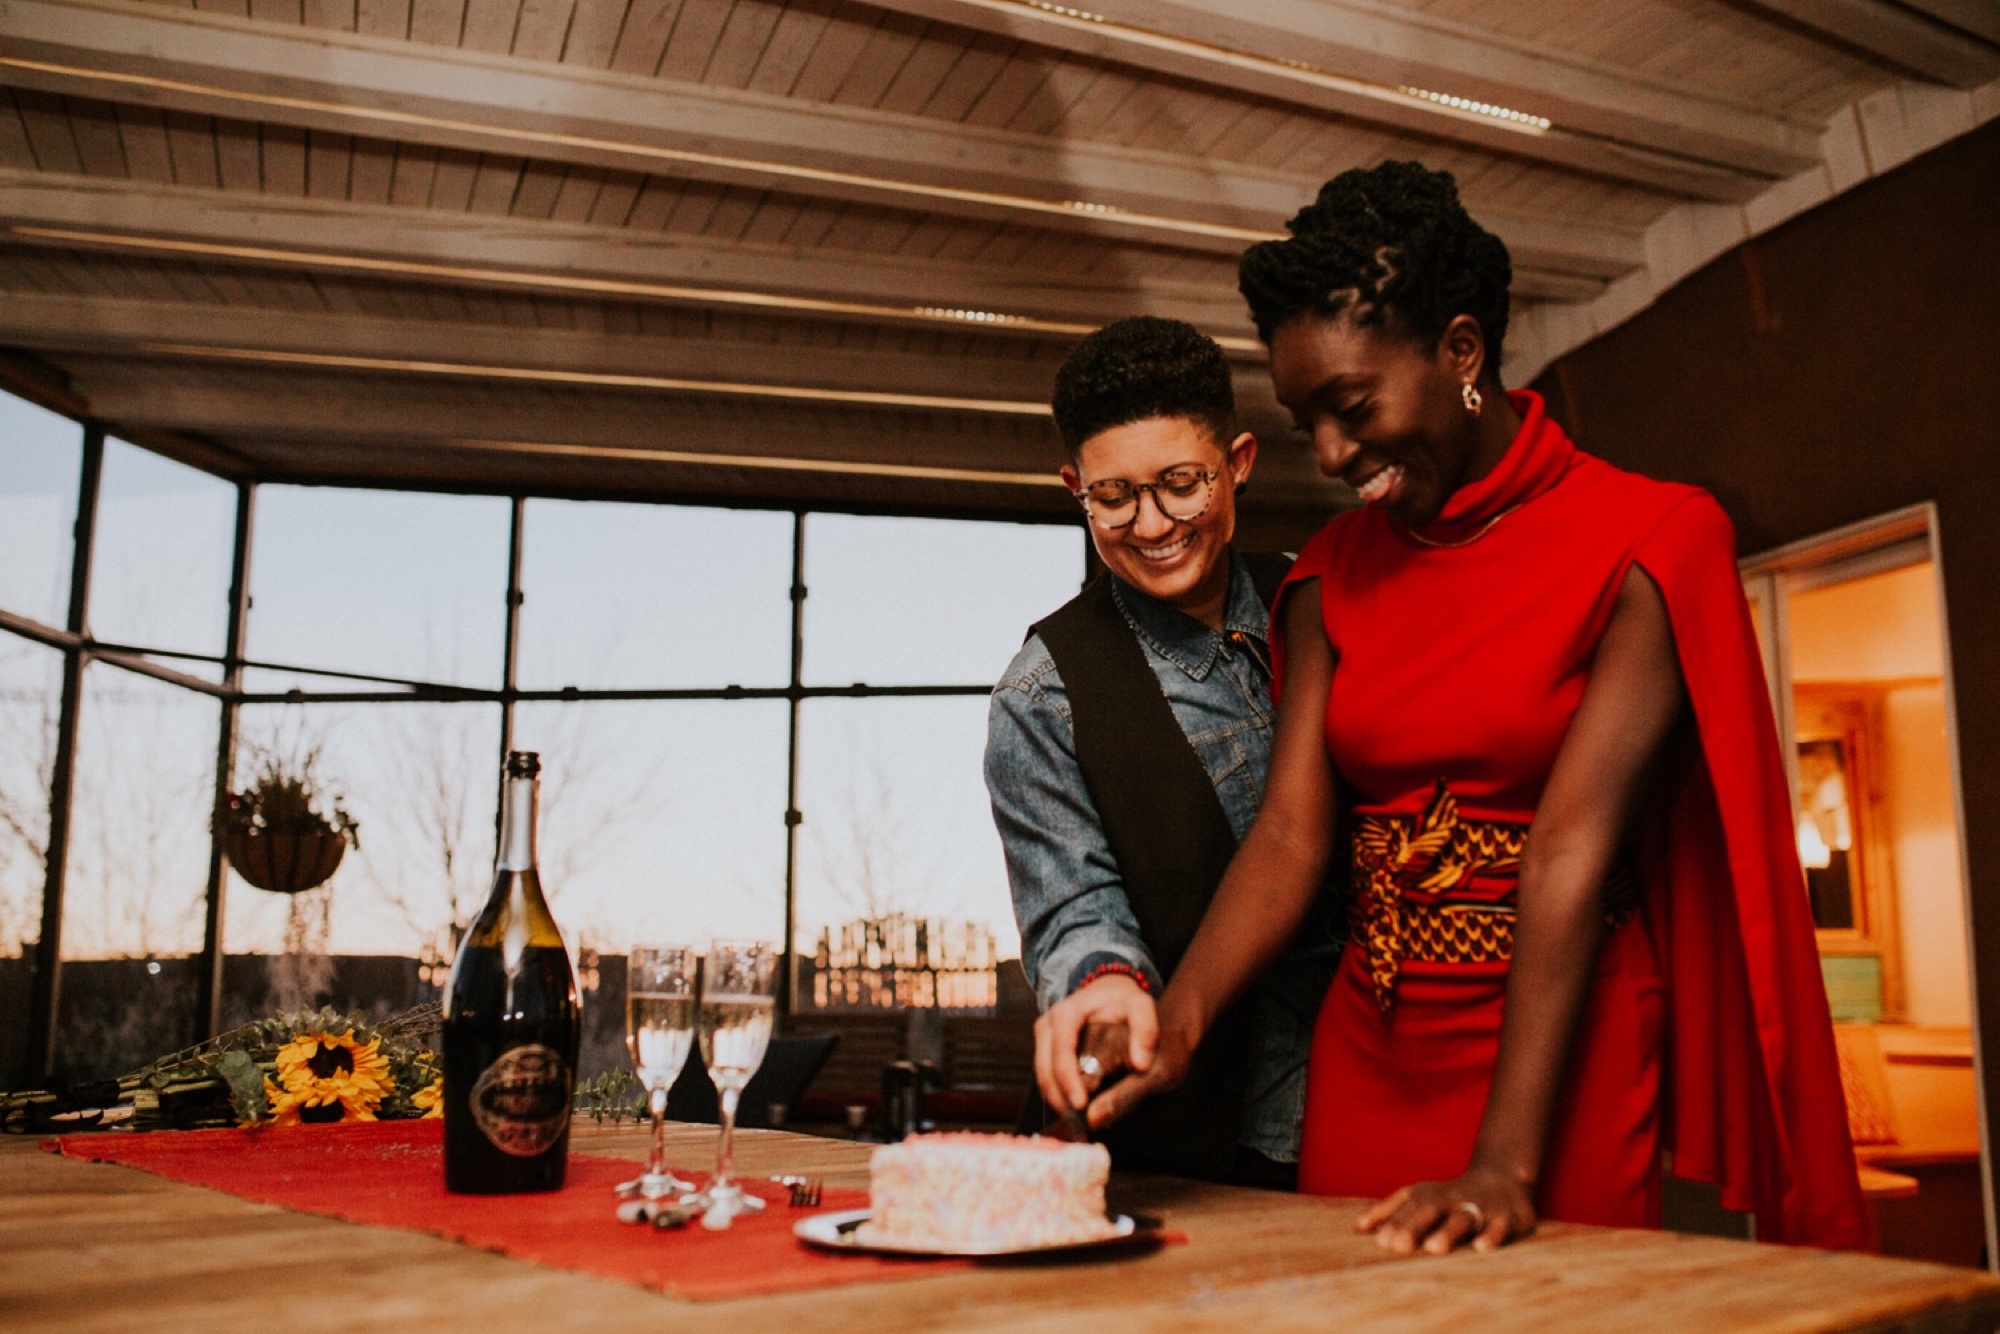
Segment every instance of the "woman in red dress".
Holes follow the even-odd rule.
[[[1242,263],[1242,286],[1270,354],[1274,385],[1329,475],[1348,481],[1365,504],[1333,520],[1301,553],[1278,613],[1283,693],[1266,801],[1156,1014],[1143,998],[1121,1015],[1051,1013],[1043,1025],[1053,1103],[1084,1106],[1074,1035],[1086,1021],[1128,1021],[1135,1075],[1089,1104],[1096,1124],[1181,1077],[1187,1051],[1293,930],[1335,855],[1351,859],[1351,939],[1315,1030],[1301,1156],[1302,1191],[1377,1199],[1358,1224],[1396,1251],[1501,1246],[1546,1218],[1657,1227],[1661,1148],[1683,1176],[1719,1183],[1729,1207],[1754,1210],[1762,1238],[1857,1246],[1867,1235],[1774,728],[1724,514],[1705,492],[1630,475],[1576,449],[1533,393],[1505,393],[1497,375],[1511,270],[1504,246],[1465,215],[1449,175],[1392,162],[1336,178],[1290,223],[1291,239],[1253,247]]]

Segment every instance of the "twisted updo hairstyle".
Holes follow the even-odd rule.
[[[1486,365],[1497,375],[1509,313],[1510,258],[1505,245],[1466,214],[1451,173],[1430,170],[1413,161],[1389,161],[1369,169],[1348,170],[1324,184],[1316,200],[1288,221],[1289,240],[1261,242],[1247,250],[1239,263],[1239,285],[1262,340],[1268,345],[1276,328],[1302,313],[1330,319],[1346,312],[1362,326],[1381,326],[1431,346],[1457,314],[1471,315],[1486,339]]]

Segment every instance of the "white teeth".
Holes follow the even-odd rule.
[[[1371,504],[1384,498],[1396,482],[1404,474],[1401,465],[1390,465],[1379,470],[1355,489],[1363,504]]]
[[[1190,533],[1180,539],[1164,546],[1152,548],[1130,548],[1143,559],[1155,562],[1165,561],[1177,555],[1191,544],[1195,534]]]

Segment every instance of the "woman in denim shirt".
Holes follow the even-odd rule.
[[[1246,558],[1231,552],[1236,496],[1255,463],[1256,439],[1234,429],[1233,394],[1226,360],[1212,340],[1179,322],[1142,318],[1110,325],[1079,344],[1057,375],[1053,410],[1071,461],[1061,475],[1085,509],[1091,541],[1108,574],[1077,601],[1096,597],[1105,634],[1129,634],[1212,790],[1228,830],[1215,832],[1224,858],[1250,826],[1266,779],[1272,731],[1266,600]],[[1077,743],[1076,698],[1059,673],[1053,626],[1079,610],[1075,603],[1036,628],[996,688],[991,705],[985,774],[1006,856],[1026,969],[1046,1016],[1038,1027],[1038,1065],[1045,1074],[1051,1041],[1070,1040],[1089,1022],[1120,1023],[1136,995],[1161,988],[1182,945],[1147,931],[1135,866],[1121,865],[1099,775],[1096,797]],[[1334,950],[1331,909],[1317,916],[1249,998],[1222,1080],[1233,1111],[1234,1160],[1191,1167],[1191,1159],[1112,1147],[1125,1163],[1287,1187],[1296,1160],[1311,1023],[1330,978]],[[1184,831],[1148,825],[1144,809],[1126,836],[1165,845]],[[1101,1072],[1125,1061],[1106,1052]],[[1204,906],[1214,881],[1196,887]]]

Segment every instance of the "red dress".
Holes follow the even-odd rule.
[[[1512,394],[1524,427],[1494,472],[1456,492],[1420,541],[1376,508],[1339,515],[1302,552],[1290,580],[1319,579],[1324,625],[1336,658],[1325,737],[1346,796],[1355,859],[1353,933],[1314,1032],[1299,1182],[1308,1193],[1379,1197],[1415,1181],[1449,1179],[1466,1169],[1493,1073],[1511,942],[1516,860],[1629,570],[1636,561],[1662,588],[1696,722],[1605,891],[1608,923],[1568,1067],[1536,1202],[1544,1217],[1616,1225],[1659,1224],[1659,1148],[1672,1147],[1680,1175],[1722,1183],[1729,1207],[1756,1210],[1763,1238],[1857,1245],[1867,1236],[1803,882],[1792,850],[1789,799],[1725,515],[1704,491],[1635,477],[1577,450],[1530,392]]]

